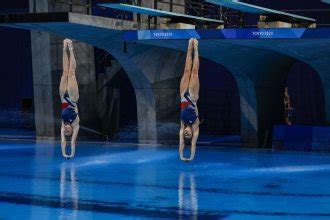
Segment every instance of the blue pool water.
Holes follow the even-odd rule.
[[[299,152],[276,152],[261,150],[216,148],[199,147],[195,162],[185,163],[178,160],[177,148],[159,148],[136,146],[89,144],[78,144],[76,159],[67,161],[62,158],[58,144],[42,143],[34,143],[0,142],[0,219],[155,219],[159,218],[174,219],[254,219],[300,219],[330,219],[330,154]]]

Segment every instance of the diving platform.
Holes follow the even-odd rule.
[[[149,26],[150,28],[150,19],[154,17],[157,17],[168,18],[172,20],[168,23],[180,23],[183,21],[187,21],[187,20],[200,22],[205,23],[214,23],[221,24],[225,23],[221,20],[214,19],[202,17],[194,16],[180,13],[165,11],[157,9],[153,9],[139,6],[120,3],[99,3],[98,6],[108,8],[120,10],[128,12],[143,14],[148,15]]]
[[[205,2],[225,7],[237,10],[242,12],[261,15],[260,20],[258,26],[266,26],[267,23],[274,22],[286,22],[290,23],[295,27],[314,27],[316,22],[315,19],[298,15],[277,10],[267,8],[246,3],[242,2],[238,0],[205,0]],[[288,25],[284,27],[289,27]]]
[[[64,34],[71,32],[73,26],[77,28],[75,30],[84,35],[90,35],[89,38],[96,38],[91,34],[86,32],[87,28],[92,28],[97,33],[102,30],[102,34],[113,33],[117,33],[123,41],[164,40],[186,40],[191,38],[195,38],[203,40],[233,40],[237,39],[256,40],[258,39],[262,41],[274,39],[291,40],[308,39],[312,40],[325,39],[330,39],[330,28],[245,28],[223,29],[170,29],[148,30],[146,26],[142,27],[145,30],[138,30],[138,26],[137,22],[94,16],[65,12],[57,12],[53,13],[37,13],[15,14],[0,14],[0,26],[5,26],[22,29],[31,29],[43,31],[59,30]]]

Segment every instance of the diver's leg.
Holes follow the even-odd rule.
[[[199,75],[199,61],[198,46],[198,42],[195,38],[194,40],[194,57],[193,62],[192,73],[190,78],[189,89],[190,95],[195,99],[197,99],[194,101],[197,101],[199,94],[200,85],[199,78],[198,73]]]
[[[69,62],[67,50],[67,41],[66,38],[63,42],[63,72],[61,78],[59,90],[60,95],[61,99],[64,97],[64,93],[67,91],[68,83],[69,66]]]
[[[180,96],[182,96],[187,89],[188,89],[189,85],[190,78],[192,69],[192,59],[193,43],[193,39],[190,39],[189,42],[187,53],[185,66],[184,73],[181,79],[180,86]]]
[[[70,59],[69,71],[68,80],[68,92],[71,99],[75,102],[77,102],[79,98],[78,84],[76,78],[75,74],[76,70],[76,61],[73,50],[73,44],[71,40],[70,41],[69,39],[68,44]]]

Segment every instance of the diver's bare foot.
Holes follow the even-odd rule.
[[[192,54],[194,49],[193,44],[193,39],[192,37],[189,41],[188,45],[187,54],[188,57],[188,54]]]
[[[199,49],[198,48],[199,43],[197,39],[193,39],[194,43],[194,49],[195,51]]]
[[[189,47],[190,45],[193,46],[194,42],[194,38],[190,38],[189,41]]]
[[[73,44],[72,40],[68,39],[67,40],[68,48],[71,52],[73,49]]]
[[[63,50],[66,50],[68,46],[67,43],[67,39],[66,39],[64,40],[63,41]]]
[[[192,37],[189,41],[188,47],[188,51],[186,52],[192,53],[194,48],[194,40]]]

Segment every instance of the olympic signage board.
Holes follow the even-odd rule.
[[[293,39],[330,38],[330,28],[278,28],[274,29],[270,28],[264,29],[250,28],[252,29],[231,29],[197,30],[181,30],[177,29],[157,30],[132,30],[123,32],[123,39],[127,41],[146,40],[176,40],[193,38],[200,39]]]

